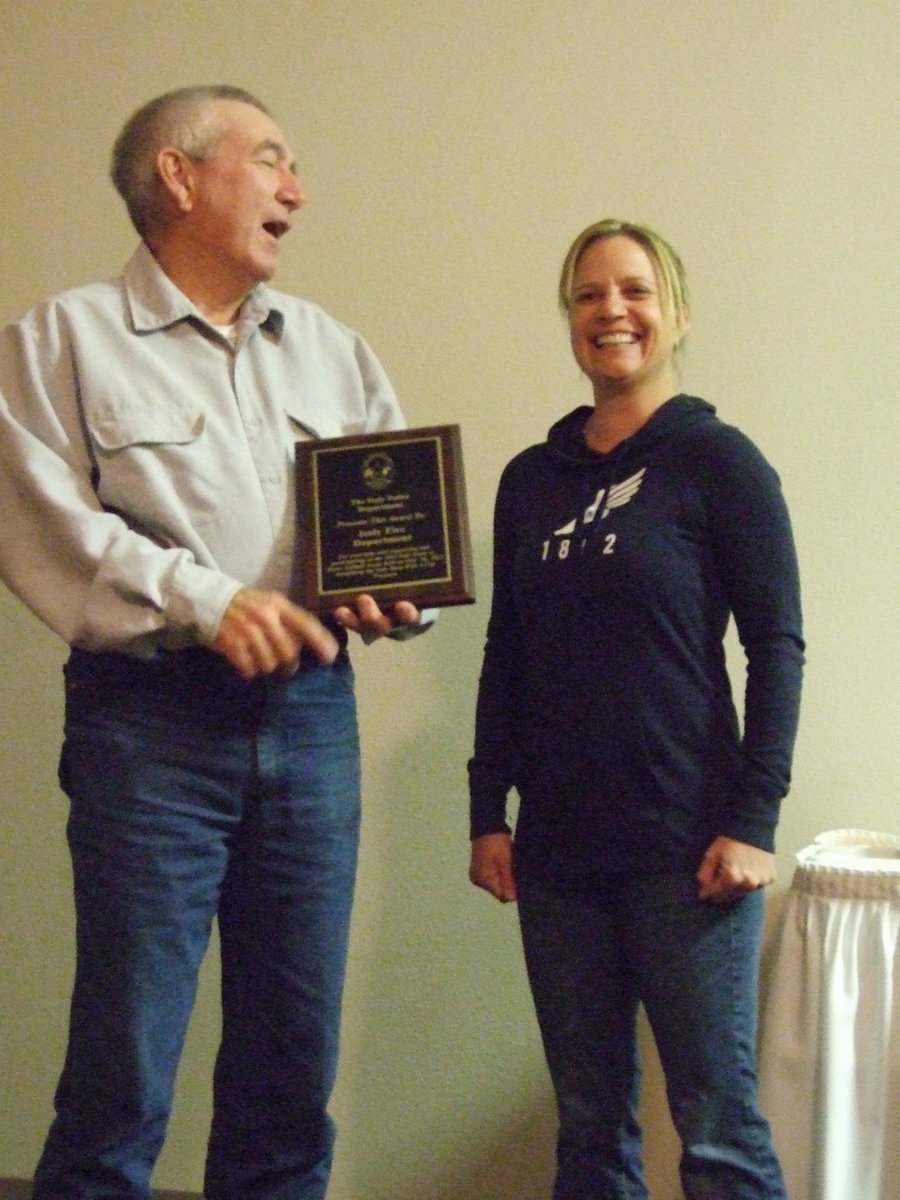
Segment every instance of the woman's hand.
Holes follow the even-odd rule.
[[[409,601],[398,601],[391,606],[390,612],[383,612],[372,596],[363,594],[356,598],[353,606],[346,605],[336,608],[333,613],[335,620],[344,627],[357,633],[370,641],[376,638],[389,635],[397,626],[416,626],[420,619],[420,610]]]
[[[746,893],[769,885],[776,878],[774,854],[756,847],[721,835],[709,847],[696,874],[700,899],[721,902],[732,900]]]
[[[488,892],[500,901],[505,903],[516,900],[517,895],[512,863],[512,839],[510,834],[503,832],[483,835],[472,840],[469,878],[472,883]]]

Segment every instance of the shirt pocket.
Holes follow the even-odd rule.
[[[204,413],[188,406],[170,406],[159,408],[147,406],[126,408],[88,419],[90,432],[99,450],[109,454],[141,446],[182,446],[196,441],[207,427]]]
[[[147,527],[167,523],[174,509],[199,515],[221,506],[223,481],[229,477],[225,464],[218,460],[209,441],[206,415],[194,404],[169,404],[162,406],[129,405],[87,414],[86,423],[93,446],[95,468],[94,487],[102,505],[128,515],[130,522]]]

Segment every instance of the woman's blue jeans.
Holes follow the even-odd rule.
[[[552,1200],[648,1200],[643,1178],[638,1103],[641,1084],[635,1024],[639,1003],[646,1009],[664,1071],[671,1114],[682,1144],[680,1174],[686,1200],[785,1200],[784,1184],[767,1123],[757,1109],[756,1058],[758,964],[764,903],[761,890],[722,906],[699,900],[692,874],[613,878],[601,885],[562,893],[518,873],[520,919],[528,973],[559,1111],[558,1172]]]
[[[218,918],[222,965],[222,1036],[214,1073],[213,1113],[204,1194],[217,1200],[321,1200],[327,1188],[334,1133],[326,1108],[336,1072],[340,1012],[359,832],[359,753],[352,670],[345,657],[332,667],[307,666],[290,680],[241,681],[219,656],[200,650],[161,654],[144,664],[120,656],[74,653],[66,667],[66,733],[59,774],[71,802],[68,833],[74,872],[77,951],[67,1056],[56,1096],[56,1113],[35,1178],[34,1200],[147,1200],[151,1173],[165,1137],[177,1067],[213,920]]]

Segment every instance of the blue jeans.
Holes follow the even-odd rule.
[[[218,919],[222,962],[222,1034],[214,1074],[213,1122],[208,1146],[205,1195],[222,1200],[323,1200],[327,1186],[335,1130],[326,1109],[336,1072],[340,1012],[359,833],[359,753],[352,670],[345,656],[332,667],[306,667],[290,680],[241,681],[222,659],[204,650],[159,655],[145,664],[116,655],[73,654],[66,668],[66,731],[59,775],[71,802],[68,832],[74,875],[77,951],[67,1056],[56,1096],[56,1114],[35,1177],[34,1200],[147,1200],[151,1173],[164,1141],[177,1066],[214,917]]]
[[[764,903],[762,891],[721,906],[698,900],[696,880],[689,874],[617,878],[588,890],[552,891],[522,872],[517,875],[521,929],[529,978],[559,1112],[558,1171],[552,1200],[648,1200],[643,1176],[638,1108],[640,1079],[635,1025],[639,1003],[646,1009],[664,1071],[671,1114],[682,1144],[680,1175],[686,1200],[785,1200],[784,1185],[767,1124],[756,1106],[756,1053],[758,963]]]

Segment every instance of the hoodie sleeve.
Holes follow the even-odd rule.
[[[790,519],[777,474],[754,445],[741,432],[726,426],[715,462],[711,512],[714,543],[747,666],[740,773],[733,793],[723,798],[720,834],[772,851],[781,798],[787,794],[798,721],[804,658],[798,566]]]
[[[511,463],[501,477],[494,513],[493,588],[491,609],[477,699],[474,754],[468,765],[470,796],[470,831],[473,838],[489,833],[509,831],[506,815],[507,797],[516,780],[518,759],[516,734],[517,720],[514,699],[519,693],[517,674],[521,656],[521,637],[513,584],[516,547],[515,496]]]

